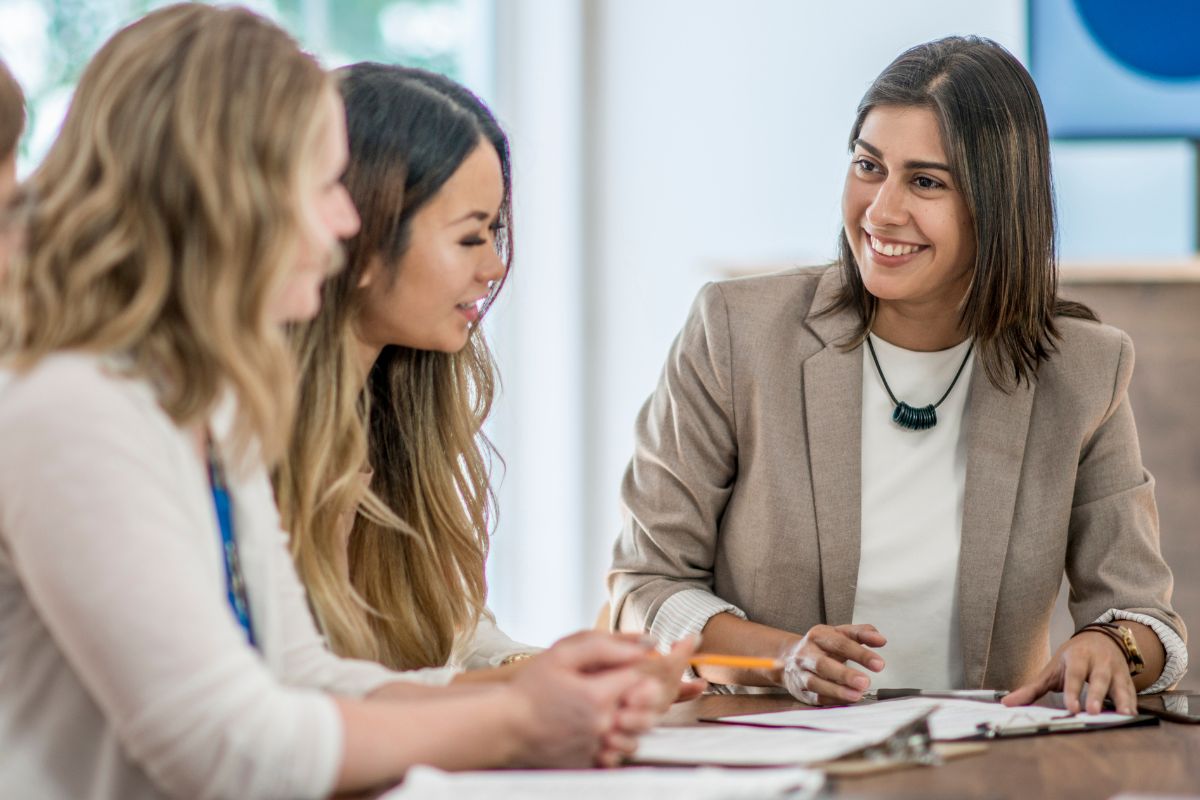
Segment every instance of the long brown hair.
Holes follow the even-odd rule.
[[[347,269],[326,284],[320,316],[292,333],[302,375],[297,420],[287,460],[276,476],[277,496],[296,562],[319,622],[335,652],[407,669],[445,664],[458,636],[471,632],[486,602],[485,564],[495,509],[489,474],[490,444],[480,430],[490,411],[496,380],[494,363],[479,325],[474,325],[465,349],[454,354],[385,346],[367,376],[362,375],[355,327],[361,303],[360,281],[372,260],[383,264],[387,281],[396,281],[398,265],[409,244],[411,220],[479,146],[493,146],[501,162],[504,196],[497,242],[507,263],[511,255],[511,172],[507,139],[482,101],[451,80],[417,69],[359,63],[340,72],[351,154],[345,182],[363,220],[359,234],[347,243]],[[373,469],[369,490],[362,486],[360,472],[367,466]],[[354,515],[348,543],[341,538],[347,514]]]
[[[26,123],[25,100],[20,86],[5,63],[0,59],[0,159],[6,158],[15,153],[19,139]]]
[[[126,355],[132,373],[153,383],[164,411],[181,427],[206,417],[225,390],[233,390],[238,408],[231,456],[274,459],[284,451],[290,427],[294,377],[293,361],[268,307],[297,260],[298,210],[294,197],[307,157],[317,141],[320,97],[330,86],[328,75],[277,26],[246,10],[184,3],[154,12],[112,36],[85,69],[58,139],[25,187],[28,216],[23,252],[13,259],[3,287],[7,307],[0,315],[0,346],[17,367],[28,367],[51,352],[70,349]]]
[[[851,149],[870,111],[879,106],[923,107],[933,111],[953,170],[972,218],[977,252],[960,317],[991,383],[1002,389],[1033,378],[1040,363],[1048,358],[1058,337],[1055,315],[1095,320],[1095,314],[1085,306],[1059,297],[1049,138],[1042,104],[1033,80],[1016,58],[999,44],[981,37],[948,37],[911,48],[894,60],[877,78],[861,100],[849,139]],[[851,347],[861,344],[874,320],[877,299],[866,290],[844,230],[839,237],[839,261],[843,278],[843,290],[829,310],[852,309],[859,311],[863,326]]]

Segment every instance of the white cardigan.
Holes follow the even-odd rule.
[[[0,787],[5,795],[45,798],[260,797],[321,797],[331,792],[340,761],[342,733],[339,715],[327,692],[358,696],[392,680],[408,678],[444,684],[454,670],[399,675],[374,664],[338,659],[327,651],[312,621],[279,525],[268,476],[262,469],[245,481],[229,475],[238,538],[259,650],[250,648],[228,604],[218,527],[205,469],[188,437],[163,413],[147,383],[118,377],[107,361],[93,356],[60,353],[20,376],[0,372]],[[211,424],[218,441],[229,431],[230,414],[216,414]]]

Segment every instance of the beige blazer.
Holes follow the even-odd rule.
[[[706,285],[670,353],[658,386],[637,417],[635,452],[622,485],[624,520],[609,579],[614,619],[649,629],[663,600],[684,589],[702,588],[745,610],[751,620],[800,633],[817,624],[849,624],[854,606],[860,543],[862,348],[844,349],[859,323],[855,313],[816,314],[829,305],[842,279],[835,268],[809,268]],[[1033,383],[1005,393],[991,386],[982,367],[973,371],[966,413],[968,454],[959,574],[962,654],[967,687],[1011,688],[1033,677],[1049,658],[1049,623],[1064,571],[1071,583],[1070,610],[1078,626],[1113,608],[1154,616],[1185,637],[1184,625],[1171,607],[1172,576],[1160,553],[1153,478],[1143,467],[1127,391],[1134,360],[1130,339],[1116,328],[1080,320],[1058,319],[1062,340]]]

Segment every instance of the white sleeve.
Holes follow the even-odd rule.
[[[167,795],[203,798],[323,797],[332,791],[341,760],[342,730],[333,700],[318,692],[281,686],[248,643],[224,601],[224,588],[204,566],[209,538],[200,536],[181,496],[178,445],[161,434],[167,423],[151,418],[130,391],[93,370],[51,369],[7,389],[0,410],[0,533],[25,592],[74,672],[96,702],[128,755]]]
[[[1164,648],[1166,658],[1162,672],[1159,678],[1154,684],[1143,690],[1138,694],[1150,694],[1164,691],[1177,684],[1183,677],[1187,670],[1188,656],[1186,645],[1178,634],[1164,623],[1150,616],[1116,609],[1110,609],[1097,619],[1095,623],[1107,623],[1116,620],[1124,620],[1143,624],[1151,628],[1158,637]]]
[[[689,635],[699,635],[711,617],[721,613],[730,613],[741,619],[746,619],[746,613],[739,608],[702,589],[686,589],[673,594],[662,603],[654,617],[649,633],[660,649],[668,648],[675,642]]]
[[[513,655],[541,652],[542,648],[524,644],[513,639],[503,632],[496,624],[494,615],[489,609],[485,609],[470,637],[463,637],[456,645],[452,659],[455,664],[467,670],[479,669],[500,666],[505,659]]]
[[[719,613],[730,613],[741,619],[747,618],[743,610],[703,589],[686,589],[673,594],[662,603],[652,621],[649,633],[659,651],[665,652],[677,641],[691,635],[699,636],[709,620]],[[687,678],[697,678],[697,673],[690,667],[684,672]],[[721,691],[718,684],[710,684],[713,691]]]

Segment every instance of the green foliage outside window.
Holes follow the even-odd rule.
[[[477,13],[481,3],[468,0],[244,0],[243,4],[281,24],[329,67],[365,59],[419,66],[461,79],[461,54],[470,14]],[[51,143],[73,88],[89,59],[113,32],[151,10],[169,4],[158,0],[0,0],[0,53],[24,87],[27,97],[28,124],[19,151],[22,173],[33,167]]]

